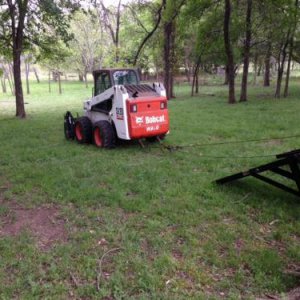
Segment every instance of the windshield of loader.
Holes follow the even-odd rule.
[[[113,79],[116,85],[137,85],[138,83],[138,79],[136,73],[132,70],[124,70],[120,71],[115,71],[113,74]]]
[[[97,77],[95,83],[95,92],[94,94],[95,96],[100,94],[104,92],[104,91],[108,89],[112,86],[111,84],[110,77],[108,72],[104,71],[105,72],[101,72]]]

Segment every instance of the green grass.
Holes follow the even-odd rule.
[[[205,147],[188,147],[170,153],[150,144],[142,150],[137,143],[130,143],[110,151],[100,150],[91,145],[80,145],[65,140],[63,134],[63,114],[68,110],[81,113],[83,100],[90,96],[91,90],[78,83],[64,83],[64,92],[61,96],[55,91],[48,93],[47,84],[31,84],[32,95],[26,96],[28,119],[20,120],[14,118],[14,101],[11,96],[0,94],[0,187],[5,184],[7,188],[0,189],[1,197],[9,201],[13,200],[27,207],[51,203],[59,205],[69,233],[68,242],[54,247],[46,252],[38,249],[29,233],[25,232],[18,237],[0,237],[0,299],[23,298],[64,299],[68,298],[99,299],[111,296],[115,299],[226,299],[251,298],[266,292],[285,292],[297,284],[296,278],[283,272],[291,264],[299,264],[300,242],[300,199],[250,178],[229,186],[219,187],[212,182],[223,176],[270,161],[271,157],[244,158],[254,156],[274,154],[300,147],[300,138],[254,143],[234,144]],[[169,102],[171,132],[164,143],[174,145],[186,145],[299,135],[300,93],[300,80],[294,79],[291,88],[291,95],[288,99],[274,100],[272,88],[251,87],[249,103],[233,105],[226,104],[227,89],[221,85],[201,87],[199,97],[190,98],[188,86],[176,87],[178,98]],[[116,247],[122,250],[108,255],[103,263],[103,270],[110,277],[101,279],[99,293],[96,288],[96,280],[98,261],[106,251]],[[0,220],[7,212],[7,206],[0,208]],[[69,274],[74,275],[78,283],[76,287]],[[107,245],[97,244],[103,238],[107,241]]]

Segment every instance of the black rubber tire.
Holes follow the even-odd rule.
[[[64,119],[64,134],[66,139],[69,140],[74,140],[75,136],[75,124],[74,119],[71,113],[69,111],[65,114]]]
[[[121,146],[122,140],[118,138],[120,137],[118,137],[116,128],[114,122],[112,122],[112,127],[114,132],[115,138],[115,145],[117,148],[120,144]]]
[[[153,143],[158,141],[157,138],[157,136],[160,140],[164,140],[166,136],[166,134],[162,134],[162,135],[150,137],[146,138],[146,139],[149,143]]]
[[[92,141],[92,124],[89,118],[87,117],[79,117],[75,122],[75,135],[77,142],[81,144],[86,143],[91,143]],[[80,128],[82,129],[79,130],[79,127]]]
[[[99,148],[104,148],[111,149],[116,147],[116,135],[114,131],[113,126],[107,121],[98,121],[95,125],[93,131],[93,136],[94,144]],[[97,141],[97,138],[96,134],[100,134],[101,143],[100,144],[98,139]]]
[[[74,140],[75,136],[74,131],[70,130],[68,125],[65,122],[64,124],[64,134],[66,139],[69,140]]]

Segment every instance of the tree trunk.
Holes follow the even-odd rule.
[[[286,58],[287,53],[286,50],[289,42],[290,34],[290,30],[288,33],[287,39],[280,52],[278,58],[278,67],[277,82],[276,87],[275,98],[280,98],[281,96],[281,88],[283,76],[284,69]]]
[[[199,68],[200,68],[201,59],[199,58],[196,64],[194,69],[193,78],[192,87],[191,96],[194,96],[194,92],[197,93],[198,93],[197,89],[198,81]]]
[[[21,75],[21,50],[16,46],[14,50],[13,51],[13,70],[15,87],[16,105],[16,116],[20,118],[25,118],[26,116],[25,110],[23,93]]]
[[[48,78],[48,85],[49,93],[51,93],[51,72],[49,69]]]
[[[289,86],[290,74],[292,59],[294,47],[294,36],[297,28],[298,20],[298,12],[299,0],[295,0],[295,4],[294,23],[294,27],[293,27],[290,39],[289,48],[289,55],[287,71],[285,86],[284,95],[285,99],[288,95],[289,91]]]
[[[173,27],[173,23],[172,21],[164,24],[164,83],[166,91],[167,99],[170,99],[172,95],[172,89],[171,85],[172,81],[171,79],[172,75],[172,65],[171,52],[171,48],[172,40],[171,42],[172,37]]]
[[[81,82],[85,81],[84,80],[84,76],[82,74],[78,74],[79,80]]]
[[[2,92],[5,93],[7,93],[6,85],[6,81],[4,80],[6,80],[4,74],[3,77],[1,79]]]
[[[230,39],[230,30],[231,8],[231,4],[230,0],[225,0],[225,4],[224,25],[224,41],[227,58],[228,72],[229,87],[229,91],[228,104],[232,104],[236,103],[235,94],[235,80],[234,61],[232,47]]]
[[[117,12],[116,26],[115,39],[115,57],[116,63],[118,63],[120,58],[119,55],[119,35],[120,27],[121,9],[121,0],[119,0],[119,2]]]
[[[7,77],[9,84],[12,95],[15,96],[15,90],[14,79],[13,64],[10,63],[8,64]]]
[[[171,75],[170,81],[170,85],[171,91],[170,89],[171,94],[171,98],[177,98],[175,97],[174,86],[174,77],[175,76]]]
[[[59,71],[57,73],[58,80],[59,90],[59,94],[62,94],[61,79],[61,75]]]
[[[27,94],[31,94],[30,93],[29,78],[30,66],[29,62],[26,62],[26,60],[24,60],[25,62],[25,70],[26,84]]]
[[[157,64],[155,65],[156,73],[156,80],[158,83],[159,79],[159,68]]]
[[[85,87],[88,88],[87,74],[88,73],[85,73],[84,78],[85,83]]]
[[[289,91],[289,86],[290,74],[291,66],[294,44],[293,38],[291,38],[290,45],[289,57],[288,62],[286,78],[285,84],[284,97],[284,98],[288,97]]]
[[[278,62],[277,80],[276,87],[275,98],[280,98],[281,96],[281,87],[283,75],[283,68],[279,65],[281,64],[280,60],[280,56]]]
[[[190,57],[190,53],[187,49],[187,47],[185,47],[184,60],[185,69],[185,73],[187,80],[188,83],[191,84],[191,65],[189,57]]]
[[[13,71],[11,70],[12,68],[9,63],[8,68],[8,69],[6,73],[6,77],[8,81],[8,82],[12,95],[15,95],[15,90],[13,80]]]
[[[191,81],[190,70],[188,66],[186,64],[185,69],[185,73],[187,80],[187,81],[190,85]]]
[[[39,82],[40,84],[40,81],[36,68],[34,66],[33,70],[38,84]]]
[[[225,68],[225,74],[224,85],[229,85],[229,81],[228,70],[228,65],[226,65]]]
[[[195,94],[199,94],[199,75],[197,72],[195,83],[196,87],[195,90]]]
[[[265,59],[265,64],[264,81],[264,87],[269,87],[270,85],[270,74],[271,52],[271,44],[269,44]]]
[[[55,82],[59,81],[58,80],[58,75],[56,71],[52,71],[52,80]]]
[[[254,66],[253,79],[253,83],[252,83],[254,87],[257,83],[257,72],[258,60],[258,56],[256,53],[254,56]]]
[[[258,77],[261,76],[262,68],[262,64],[260,59],[258,62],[258,68],[257,75]]]
[[[242,80],[241,91],[240,102],[244,102],[247,101],[247,91],[248,81],[249,63],[250,51],[251,43],[252,31],[251,27],[252,27],[251,21],[252,7],[252,0],[247,0],[247,6],[246,27],[246,36],[244,48],[243,75]]]
[[[175,50],[176,46],[175,41],[175,21],[171,22],[173,23],[172,29],[170,50],[171,52],[171,76],[170,80],[171,94],[171,98],[176,98],[175,96],[174,89],[174,85],[175,67],[176,63],[175,58]]]
[[[12,38],[13,66],[13,71],[15,88],[16,108],[16,116],[20,118],[25,118],[26,116],[25,110],[23,93],[21,75],[21,57],[23,46],[24,27],[25,17],[27,12],[28,0],[12,2],[12,0],[7,0],[8,9],[11,21]]]

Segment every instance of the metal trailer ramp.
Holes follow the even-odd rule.
[[[216,184],[224,184],[240,179],[251,176],[285,191],[297,196],[300,197],[300,167],[299,169],[300,161],[300,149],[276,155],[277,160],[267,164],[261,165],[255,168],[250,169],[247,171],[238,173],[216,180]],[[264,175],[261,174],[267,171],[272,172],[291,180],[296,183],[297,189],[294,189]]]

